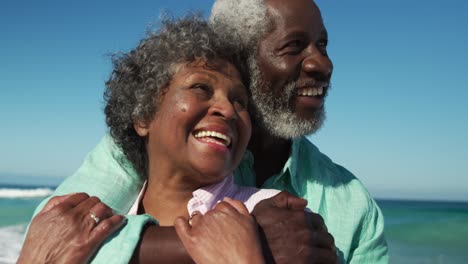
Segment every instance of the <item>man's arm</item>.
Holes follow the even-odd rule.
[[[86,158],[83,164],[75,174],[65,180],[55,191],[54,196],[77,192],[84,192],[92,196],[97,196],[117,213],[126,214],[135,200],[142,186],[142,181],[125,158],[122,152],[115,144],[110,136],[106,135],[98,145]],[[128,263],[133,255],[133,260],[144,263],[148,260],[153,261],[157,258],[162,263],[174,263],[174,259],[181,263],[191,263],[189,258],[173,227],[160,227],[154,224],[148,225],[153,219],[148,215],[127,216],[127,224],[119,231],[109,237],[94,257],[93,263],[107,263],[106,258],[110,257],[120,263]],[[285,213],[288,206],[284,199],[275,197],[259,202],[259,205],[264,204],[265,210],[254,210],[253,214],[268,242],[272,244],[276,241],[293,245],[297,244],[294,234],[298,236],[311,235],[310,230],[297,228],[292,233],[290,227],[279,225],[284,220],[297,223],[305,222],[305,218],[300,214]],[[280,248],[271,248],[274,255],[290,256],[289,251]],[[44,205],[47,199],[36,210],[36,215]]]
[[[110,135],[105,135],[98,145],[87,155],[79,169],[74,174],[63,181],[54,192],[53,196],[62,195],[75,192],[84,192],[91,196],[97,196],[104,203],[120,214],[126,214],[136,199],[142,187],[144,180],[134,170],[131,164],[125,157],[122,151],[114,142]]]
[[[295,263],[314,263],[310,260],[319,260],[323,263],[336,263],[336,255],[333,238],[327,231],[322,219],[316,214],[303,212],[307,202],[286,192],[282,192],[271,198],[262,201],[257,205],[252,213],[259,225],[262,245],[264,249],[264,255],[267,263],[289,263],[293,258]],[[151,263],[156,259],[161,263],[192,263],[181,243],[173,227],[161,227],[152,225],[147,227],[142,236],[141,243],[137,246],[133,259],[134,263]]]
[[[369,197],[367,214],[363,220],[360,237],[358,243],[352,252],[349,258],[349,263],[355,264],[362,263],[369,263],[384,264],[389,263],[388,247],[384,235],[384,218],[380,209],[373,199]]]
[[[135,172],[130,164],[125,158],[119,147],[115,144],[110,136],[106,135],[96,147],[88,154],[83,163],[76,173],[66,179],[55,191],[53,196],[58,196],[71,193],[80,192],[84,192],[91,196],[98,196],[102,202],[112,208],[116,214],[126,214],[131,206],[134,202],[142,186],[143,181]],[[109,257],[119,261],[111,263],[128,263],[140,238],[140,234],[144,226],[148,223],[154,221],[150,216],[143,215],[141,216],[131,216],[127,218],[128,221],[125,227],[110,236],[95,256],[93,260],[94,263],[110,263],[105,259]],[[34,215],[39,213],[49,199],[45,199],[37,208]]]
[[[174,227],[163,227],[156,225],[147,225],[142,233],[140,242],[134,252],[132,259],[130,263],[155,263],[153,262],[158,259],[158,263],[194,263],[186,251],[176,232]]]
[[[99,246],[109,234],[115,231],[124,224],[124,217],[121,215],[114,215],[111,209],[102,203],[95,197],[90,197],[83,193],[79,193],[62,196],[58,196],[51,199],[49,201],[38,215],[34,218],[28,231],[17,263],[67,263],[74,264],[87,263]],[[99,220],[91,219],[90,214],[91,210]]]

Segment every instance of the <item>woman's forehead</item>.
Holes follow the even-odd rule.
[[[185,62],[178,63],[174,65],[174,73],[173,78],[177,78],[177,76],[192,74],[197,73],[204,74],[209,78],[216,79],[221,77],[219,76],[233,80],[237,80],[241,81],[241,77],[239,72],[235,66],[230,62],[226,60],[221,59],[217,59],[208,61],[204,59],[196,59],[195,61]]]

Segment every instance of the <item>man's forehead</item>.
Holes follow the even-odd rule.
[[[275,25],[276,30],[273,32],[282,32],[282,34],[288,34],[292,32],[314,32],[313,34],[327,35],[320,11],[314,1],[310,0],[291,0],[287,1],[277,0],[265,0],[265,3],[268,9],[268,12],[272,18],[272,21]]]
[[[321,14],[319,9],[315,2],[311,0],[290,0],[286,1],[282,0],[264,0],[270,14],[277,19],[281,20],[293,17],[302,16],[300,15],[307,16],[317,16],[321,18]]]

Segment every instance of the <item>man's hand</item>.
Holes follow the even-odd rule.
[[[53,197],[48,202],[40,213],[36,215],[31,224],[17,263],[86,263],[91,258],[98,247],[108,235],[115,231],[124,224],[124,217],[120,215],[114,215],[109,207],[103,203],[96,197],[90,197],[84,193],[79,193],[62,196]]]
[[[256,220],[260,228],[260,233],[265,257],[268,263],[336,263],[337,259],[333,237],[329,234],[322,218],[319,214],[304,211],[307,204],[306,200],[296,197],[286,192],[282,192],[277,195],[269,199],[264,200],[257,204],[252,213]]]

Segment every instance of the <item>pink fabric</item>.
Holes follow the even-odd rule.
[[[193,192],[193,198],[190,199],[187,205],[189,215],[196,211],[200,212],[201,214],[205,214],[208,210],[212,209],[215,205],[225,197],[227,197],[241,201],[245,204],[249,212],[253,210],[256,204],[265,199],[271,198],[280,192],[279,190],[271,189],[260,189],[252,187],[246,187],[235,185],[233,175],[230,175],[222,181],[218,183],[201,188]],[[137,199],[128,213],[130,215],[136,215],[138,211],[138,207],[141,200],[146,189],[146,181]]]

